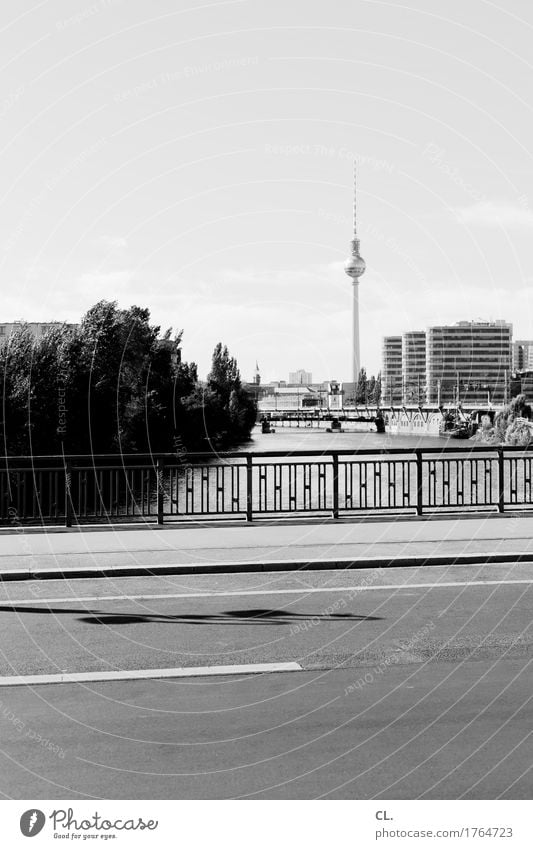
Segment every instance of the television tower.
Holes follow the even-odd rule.
[[[357,235],[356,212],[356,164],[354,160],[354,190],[353,213],[353,237],[351,241],[351,254],[345,263],[344,268],[346,274],[353,279],[353,317],[352,322],[353,326],[352,359],[352,369],[354,388],[354,399],[361,366],[360,357],[359,307],[359,279],[364,273],[366,266],[364,259],[360,256],[360,241]]]

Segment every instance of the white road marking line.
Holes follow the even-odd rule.
[[[205,599],[229,597],[284,595],[298,594],[304,596],[309,594],[322,593],[364,591],[395,590],[409,590],[416,589],[490,586],[529,585],[533,584],[533,579],[527,579],[505,580],[494,580],[466,581],[387,585],[358,585],[335,587],[325,587],[274,589],[222,591],[209,593],[205,592],[199,592],[168,594],[141,594],[110,596],[65,597],[57,598],[41,598],[37,597],[15,600],[8,598],[0,599],[0,605],[30,605],[81,602],[132,601],[142,601],[170,599],[183,599],[196,598]]]
[[[191,677],[251,674],[280,672],[303,671],[301,665],[296,662],[282,662],[278,663],[264,663],[221,666],[191,667],[114,671],[89,672],[0,677],[0,686],[13,686],[104,681]]]

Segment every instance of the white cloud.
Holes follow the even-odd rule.
[[[99,244],[106,248],[110,250],[117,250],[122,249],[127,247],[128,243],[127,239],[123,237],[118,236],[114,236],[104,235],[99,238]]]
[[[483,201],[455,210],[458,219],[461,223],[478,226],[511,230],[529,231],[533,229],[533,211],[526,206],[505,202]]]
[[[106,298],[113,300],[116,296],[112,293],[117,289],[121,290],[135,279],[135,272],[129,268],[124,270],[110,271],[101,271],[87,272],[81,275],[79,279],[79,286],[83,292],[90,291],[96,293],[100,293],[97,297]]]

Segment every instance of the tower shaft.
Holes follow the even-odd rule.
[[[353,278],[353,296],[352,319],[352,378],[354,385],[354,401],[361,366],[360,355],[360,341],[359,318],[359,282],[358,278]]]

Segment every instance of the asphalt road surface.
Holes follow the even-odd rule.
[[[0,707],[1,749],[0,791],[8,798],[531,798],[533,780],[531,644],[532,636],[533,564],[330,572],[17,582],[4,583],[0,605]],[[136,680],[136,672],[259,663],[293,663],[298,672]],[[6,685],[10,676],[98,673],[129,671],[135,680]]]

